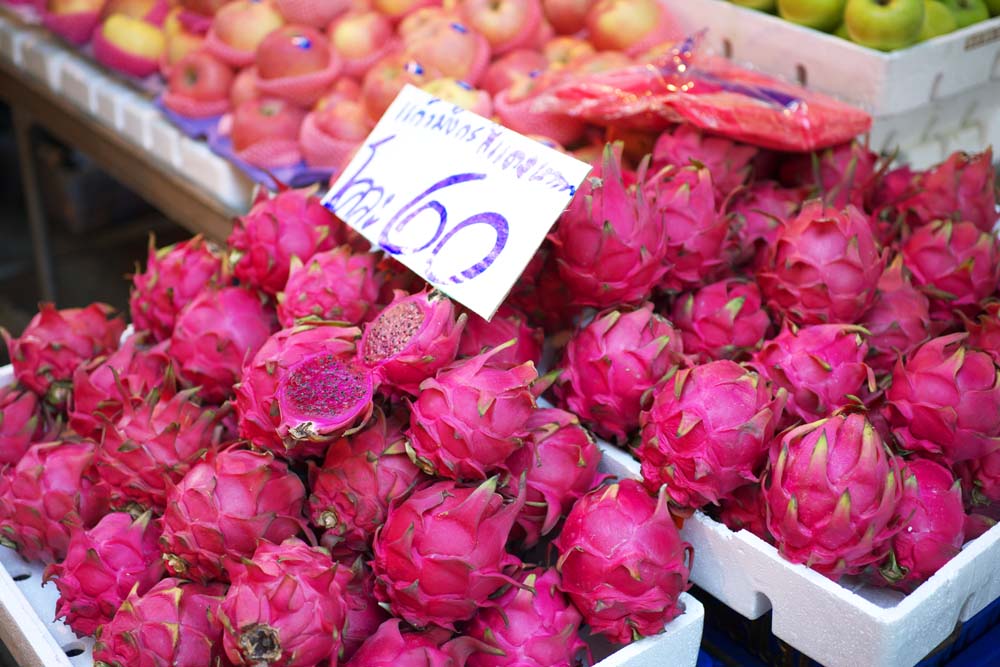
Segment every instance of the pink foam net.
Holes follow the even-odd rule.
[[[312,167],[340,169],[347,164],[362,141],[339,139],[326,133],[317,126],[315,122],[314,114],[310,114],[306,117],[300,130],[299,143],[302,154],[307,164]]]
[[[168,109],[181,116],[192,118],[206,118],[219,116],[227,112],[229,108],[229,102],[227,98],[216,100],[198,100],[189,96],[170,91],[166,91],[162,96],[161,101]]]
[[[100,21],[100,13],[96,11],[78,12],[67,14],[58,14],[45,12],[42,19],[44,26],[57,35],[71,43],[80,46],[89,42]]]
[[[386,56],[393,53],[400,48],[400,42],[396,39],[390,39],[377,51],[365,57],[359,58],[342,58],[343,68],[342,73],[347,76],[354,78],[360,81],[368,71],[379,61]]]
[[[303,108],[311,107],[315,102],[319,100],[340,74],[342,67],[342,61],[336,53],[332,52],[330,62],[326,69],[319,71],[297,76],[266,79],[258,77],[257,88],[260,93],[265,96],[283,99]]]
[[[186,31],[199,35],[205,35],[211,27],[214,19],[214,16],[208,16],[186,10],[180,12],[177,17],[180,23]]]
[[[244,51],[233,47],[220,39],[215,33],[214,28],[210,28],[205,36],[204,46],[207,51],[218,59],[234,68],[242,68],[254,64],[256,60],[256,51]]]
[[[258,142],[241,151],[234,151],[235,155],[241,160],[253,166],[266,169],[291,166],[298,164],[303,159],[300,151],[298,141],[294,140],[284,140],[270,139]]]
[[[159,60],[147,58],[126,52],[106,39],[101,31],[97,30],[93,35],[92,46],[95,59],[103,65],[109,68],[137,78],[143,78],[157,72],[159,67]]]
[[[280,12],[289,23],[306,25],[318,28],[326,28],[329,23],[349,9],[353,3],[349,0],[277,0],[276,3]]]

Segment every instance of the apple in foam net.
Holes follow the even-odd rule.
[[[179,5],[194,13],[206,16],[212,16],[224,5],[231,0],[180,0]]]
[[[490,44],[481,34],[457,21],[437,21],[418,37],[406,40],[406,52],[415,60],[430,68],[438,70],[444,76],[476,84],[488,65],[490,58]]]
[[[155,6],[157,0],[108,0],[103,6],[102,14],[105,18],[116,14],[124,15],[136,19],[144,19]]]
[[[265,140],[296,141],[306,112],[286,101],[274,98],[263,98],[245,102],[237,107],[233,114],[231,137],[233,147],[239,152]]]
[[[570,35],[578,33],[586,27],[586,17],[596,0],[541,0],[542,8],[545,16],[554,29],[556,33],[563,35]]]
[[[595,50],[592,44],[584,39],[568,36],[561,36],[553,39],[544,45],[542,52],[550,66],[554,68],[565,67],[582,58],[594,54]]]
[[[314,119],[317,126],[324,133],[345,141],[362,141],[367,137],[374,125],[362,103],[349,100],[342,100],[335,104],[329,104],[315,112]]]
[[[474,88],[465,82],[446,77],[442,77],[429,82],[422,87],[425,91],[438,98],[489,119],[493,112],[492,99],[486,91]]]
[[[46,8],[49,13],[60,15],[91,13],[100,12],[105,0],[48,0]]]
[[[909,46],[918,40],[924,21],[924,0],[848,0],[844,17],[847,32],[853,41],[870,48],[889,51]]]
[[[441,4],[439,0],[371,0],[371,7],[393,20],[399,20],[419,9]]]
[[[270,33],[259,45],[256,56],[258,75],[261,79],[274,79],[300,76],[325,70],[329,66],[331,58],[331,49],[327,38],[318,31],[308,26],[287,25]]]
[[[407,83],[419,87],[439,76],[437,72],[431,71],[402,53],[397,53],[385,57],[367,72],[362,83],[362,99],[370,117],[374,120],[378,120]]]
[[[200,101],[210,101],[223,100],[227,98],[235,76],[228,66],[206,52],[196,52],[187,55],[175,65],[171,72],[168,82],[170,92]]]
[[[218,39],[234,49],[246,52],[255,51],[266,36],[284,25],[284,19],[274,4],[268,0],[236,0],[219,9],[213,22],[213,30]]]
[[[186,29],[179,19],[178,14],[183,10],[178,7],[174,7],[164,20],[163,31],[166,42],[165,58],[168,65],[172,65],[178,62],[187,55],[201,49],[204,43],[204,37]]]
[[[439,22],[449,22],[461,20],[457,14],[436,6],[430,6],[420,8],[409,14],[400,21],[397,26],[397,33],[406,43],[417,39],[431,30]]]
[[[597,0],[587,15],[587,25],[593,45],[599,50],[627,51],[631,53],[645,50],[670,36],[674,31],[672,24],[673,20],[659,0]]]
[[[499,54],[526,45],[534,37],[542,18],[541,6],[539,0],[460,0],[459,8],[464,24],[477,31],[487,39],[494,53]]]
[[[549,64],[545,56],[535,50],[519,49],[510,52],[498,59],[494,60],[480,79],[478,86],[493,96],[510,87],[518,80],[524,78],[529,78],[532,74],[546,69]]]
[[[165,38],[163,33],[159,28],[140,19],[133,18],[123,14],[115,14],[108,17],[101,26],[101,34],[105,40],[119,49],[129,54],[154,61],[159,61],[165,50]]]
[[[847,0],[777,0],[777,9],[781,17],[791,22],[824,31],[830,32],[836,29],[844,19]]]
[[[364,60],[383,50],[386,44],[393,39],[393,27],[388,18],[376,11],[366,10],[349,12],[332,23],[328,31],[332,48],[347,62]]]
[[[260,95],[257,89],[257,72],[255,66],[248,66],[236,73],[231,86],[229,96],[231,105],[234,109],[240,106],[245,102],[259,98]]]

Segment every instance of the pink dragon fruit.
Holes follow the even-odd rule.
[[[44,405],[34,393],[15,384],[0,387],[0,469],[9,464],[14,464],[22,458],[30,446],[37,442],[48,442],[58,438],[62,426],[60,421],[50,416]]]
[[[93,653],[94,667],[221,667],[222,647],[222,627],[218,620],[218,612],[226,590],[225,585],[218,583],[204,585],[166,577],[141,596],[135,589],[130,593],[110,622],[100,629]]]
[[[302,514],[305,495],[304,485],[294,473],[270,454],[240,449],[227,449],[192,467],[180,482],[171,491],[162,521],[161,545],[168,570],[177,576],[208,581],[222,579],[226,565],[252,556],[261,542],[279,543],[305,528]]]
[[[647,303],[632,311],[612,310],[599,313],[590,324],[576,332],[567,345],[561,365],[562,371],[555,389],[556,394],[567,409],[575,413],[601,437],[623,442],[638,428],[641,399],[646,392],[667,378],[682,362],[683,345],[681,336],[666,319],[655,314],[652,304]]]
[[[722,360],[678,371],[673,380],[655,389],[651,407],[641,415],[641,441],[636,453],[647,489],[654,494],[663,484],[671,501],[683,511],[694,510],[710,503],[717,504],[741,486],[758,481],[767,457],[767,449],[778,425],[787,395],[783,388],[773,392],[766,380],[732,361]]]
[[[460,341],[458,353],[463,357],[471,357],[496,347],[510,340],[516,340],[515,344],[507,348],[493,359],[495,363],[521,364],[531,362],[537,365],[541,359],[544,334],[542,329],[533,327],[529,324],[525,315],[509,305],[503,305],[489,322],[476,315],[470,314]]]
[[[416,485],[426,479],[407,454],[407,440],[402,431],[406,422],[395,415],[387,419],[381,409],[376,409],[373,417],[362,431],[336,441],[329,446],[322,467],[310,462],[309,477],[312,494],[309,499],[309,511],[313,524],[325,530],[333,542],[357,551],[369,549],[375,530],[384,523],[391,502],[405,498]]]
[[[343,595],[346,608],[345,624],[343,629],[340,661],[348,661],[369,637],[376,633],[381,624],[391,617],[379,604],[374,591],[374,575],[366,562],[367,554],[356,554],[352,562],[345,559],[338,560],[337,578]]]
[[[378,381],[390,389],[414,395],[419,394],[420,383],[454,360],[457,355],[461,337],[467,318],[463,313],[456,318],[454,304],[440,292],[426,290],[412,295],[397,290],[392,302],[372,321],[366,325],[358,350],[359,361],[374,372]]]
[[[887,393],[888,405],[887,417],[895,435],[903,449],[935,456],[950,464],[969,459],[978,459],[1000,449],[1000,421],[995,416],[1000,413],[1000,368],[989,354],[968,348],[965,344],[966,334],[960,333],[932,339],[918,348],[906,358],[898,361],[893,373],[893,382]]]
[[[746,530],[752,533],[766,542],[773,543],[773,539],[768,531],[766,503],[760,484],[747,484],[736,489],[726,498],[721,500],[718,514],[720,521],[733,531]]]
[[[25,559],[47,563],[62,561],[66,556],[71,536],[75,531],[93,527],[108,510],[108,499],[96,482],[91,469],[95,447],[91,441],[71,442],[55,441],[32,445],[14,467],[0,471],[0,544],[16,549]]]
[[[638,303],[648,298],[667,271],[667,236],[662,215],[657,215],[644,193],[645,165],[641,166],[638,174],[623,173],[621,143],[605,146],[602,160],[576,193],[551,235],[558,271],[576,304],[604,308],[623,303]],[[626,177],[637,179],[636,185],[627,185]]]
[[[861,208],[877,182],[876,176],[878,155],[856,141],[829,148],[820,153],[797,156],[785,161],[781,167],[782,182],[796,186],[812,186],[815,195],[821,198],[829,206],[842,210],[849,204]]]
[[[340,246],[332,250],[316,253],[305,265],[295,256],[291,260],[288,280],[282,292],[278,294],[278,319],[282,326],[288,328],[293,326],[297,320],[310,317],[322,320],[343,322],[355,325],[363,323],[373,316],[372,309],[378,299],[382,278],[376,267],[378,256],[371,253],[353,253],[349,246]]]
[[[778,236],[785,223],[797,213],[804,197],[799,189],[783,188],[774,181],[761,181],[753,184],[744,190],[735,192],[733,197],[725,204],[726,216],[735,232],[735,247],[729,248],[735,255],[736,263],[740,264],[749,263],[754,270],[763,267],[766,262],[768,248],[775,244]]]
[[[584,307],[576,304],[567,286],[560,278],[556,259],[551,249],[551,243],[546,241],[530,262],[509,295],[507,302],[524,312],[530,324],[542,328],[548,336],[559,335],[574,328],[574,320]]]
[[[825,207],[821,202],[814,200],[806,203],[797,217],[788,221],[769,252],[768,265],[758,276],[761,289],[773,311],[784,315],[796,324],[816,324],[832,322],[854,323],[872,306],[886,259],[880,255],[867,215],[851,205],[843,210]]]
[[[904,468],[903,494],[896,510],[905,527],[893,537],[889,563],[881,568],[882,575],[895,587],[910,591],[927,579],[960,552],[964,539],[964,525],[965,515],[960,481],[956,480],[949,469],[933,461],[925,459],[913,459]]]
[[[236,388],[236,407],[239,418],[239,433],[255,446],[294,459],[323,456],[332,441],[361,427],[372,413],[373,381],[371,373],[355,363],[355,341],[360,333],[357,328],[320,323],[312,323],[280,331],[269,338],[244,369],[242,381]]]
[[[559,553],[557,567],[562,577],[561,589],[568,595],[592,630],[622,644],[661,632],[666,624],[682,613],[677,598],[689,587],[688,577],[692,551],[690,545],[682,541],[667,506],[665,493],[654,500],[636,480],[623,481],[592,491],[575,504],[554,544]]]
[[[722,359],[742,360],[760,348],[771,325],[770,317],[762,307],[760,291],[755,283],[732,278],[707,285],[694,292],[679,297],[675,303],[672,313],[673,322],[681,332],[685,353],[700,362]]]
[[[91,530],[76,530],[70,538],[66,558],[59,564],[51,564],[45,571],[45,582],[54,579],[60,594],[55,618],[62,618],[80,636],[93,635],[99,627],[111,621],[121,604],[134,589],[138,595],[143,595],[163,577],[163,568],[160,550],[158,544],[159,528],[150,511],[134,519],[129,513],[115,512],[107,514]]]
[[[262,542],[251,559],[229,561],[226,565],[232,583],[221,606],[220,618],[223,628],[223,644],[227,657],[235,666],[258,667],[336,667],[347,613],[343,592],[336,576],[337,566],[323,549],[309,546],[297,538],[290,538],[278,545]]]
[[[523,571],[518,577],[521,587],[511,587],[496,600],[496,607],[484,608],[468,625],[464,633],[495,649],[496,653],[478,652],[473,654],[466,663],[467,667],[574,667],[587,647],[579,635],[582,616],[561,591],[561,579],[557,570],[537,568]]]
[[[991,234],[998,219],[996,177],[993,166],[992,148],[988,148],[984,152],[972,155],[962,152],[955,152],[947,160],[920,175],[917,181],[914,195],[899,204],[898,208],[907,212],[911,221],[917,224],[926,224],[940,220],[971,223],[984,233]]]
[[[840,414],[823,420],[803,425],[785,432],[771,450],[770,470],[764,484],[768,513],[768,528],[775,539],[779,552],[791,562],[803,563],[834,580],[845,574],[858,574],[868,566],[880,562],[889,551],[892,539],[902,526],[895,512],[902,493],[901,461],[891,453],[866,417],[860,414]]]
[[[227,243],[237,253],[233,270],[239,281],[274,296],[284,288],[288,280],[292,258],[296,257],[306,264],[315,253],[335,248],[342,240],[341,223],[307,190],[285,190],[272,197],[263,188],[252,208],[245,216],[237,218]]]
[[[234,384],[239,380],[244,362],[252,357],[277,327],[273,311],[263,304],[256,293],[241,287],[229,287],[217,291],[207,290],[198,295],[179,314],[170,343],[169,352],[176,364],[179,379],[189,387],[199,387],[201,397],[208,402],[220,404],[231,396]]]
[[[896,247],[899,236],[903,229],[906,216],[900,205],[916,191],[917,176],[908,166],[904,165],[885,173],[870,194],[866,207],[871,216],[873,231],[882,247]]]
[[[352,659],[346,663],[347,667],[461,667],[467,663],[464,658],[469,652],[462,647],[468,642],[463,638],[447,641],[451,633],[438,628],[432,629],[421,632],[401,632],[399,619],[392,618],[381,624],[375,633],[371,635],[354,655]]]
[[[582,427],[574,414],[558,409],[536,409],[526,422],[531,435],[525,446],[515,452],[506,463],[511,475],[503,492],[513,497],[517,495],[522,475],[526,483],[525,505],[517,518],[513,538],[524,547],[531,547],[538,543],[541,536],[549,534],[555,527],[559,519],[567,514],[575,502],[602,481],[598,473],[601,453],[591,435]]]
[[[706,135],[691,124],[683,123],[672,130],[661,134],[657,140],[652,155],[653,167],[658,170],[669,165],[680,168],[687,167],[693,163],[706,167],[711,174],[717,195],[721,200],[745,183],[751,175],[753,161],[758,152],[757,148],[744,144],[740,144],[720,136]]]
[[[990,354],[1000,364],[1000,301],[994,300],[984,304],[983,309],[976,321],[966,318],[965,323],[966,331],[970,334],[966,342],[969,347],[984,351]]]
[[[146,270],[133,275],[129,303],[132,322],[137,333],[148,332],[155,343],[170,339],[180,311],[205,289],[221,288],[229,283],[230,277],[217,248],[199,235],[185,241],[156,250],[154,237],[150,237]]]
[[[131,509],[133,505],[162,512],[165,506],[170,485],[179,482],[191,466],[215,450],[219,441],[219,423],[227,408],[218,410],[204,408],[194,399],[195,389],[183,391],[165,400],[154,390],[146,399],[131,399],[123,407],[123,413],[116,422],[107,426],[95,459],[95,465],[103,483],[109,487],[113,507]]]
[[[418,627],[432,624],[453,630],[455,623],[471,619],[479,609],[496,604],[492,597],[503,585],[516,583],[507,573],[520,563],[503,549],[524,500],[523,495],[510,504],[496,491],[497,479],[493,478],[475,487],[466,487],[450,481],[441,481],[417,490],[408,499],[391,507],[385,523],[375,535],[372,566],[376,577],[376,596],[388,604],[393,614]],[[363,646],[355,660],[366,651]]]
[[[407,432],[411,455],[417,465],[429,473],[453,479],[483,480],[491,473],[500,469],[511,454],[522,446],[529,434],[527,423],[536,407],[531,385],[539,377],[531,362],[515,366],[493,363],[493,358],[504,351],[505,344],[477,356],[456,362],[422,383],[420,395],[411,404],[410,428]]]
[[[904,265],[912,272],[914,284],[925,291],[930,298],[932,317],[949,322],[956,309],[969,317],[977,314],[980,302],[995,292],[1000,275],[1000,242],[990,233],[982,231],[970,222],[938,221],[915,229],[901,248]]]
[[[869,339],[870,352],[867,362],[878,373],[889,373],[899,356],[907,354],[931,335],[931,323],[928,298],[912,285],[908,271],[904,268],[901,257],[897,256],[880,278],[874,304],[861,321],[870,334]]]
[[[117,349],[125,324],[112,307],[102,303],[93,303],[85,308],[72,308],[57,310],[52,303],[41,303],[37,312],[19,338],[14,338],[0,326],[0,334],[7,346],[16,381],[60,409],[64,407],[72,387],[71,381],[75,370],[81,364]]]
[[[859,403],[866,380],[870,392],[876,389],[873,371],[865,362],[869,347],[864,337],[867,332],[860,327],[846,324],[813,325],[799,329],[787,323],[777,337],[767,342],[755,356],[751,365],[778,389],[784,389],[789,393],[786,408],[790,417],[797,417],[809,422],[821,419],[838,408]]]
[[[980,458],[963,461],[954,465],[954,469],[962,483],[965,504],[970,513],[982,512],[995,518],[1000,518],[1000,483],[1000,450],[996,450]]]

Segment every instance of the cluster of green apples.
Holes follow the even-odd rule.
[[[735,4],[765,12],[774,13],[791,22],[834,34],[864,46],[885,51],[897,50],[968,26],[1000,14],[1000,0],[729,0]]]

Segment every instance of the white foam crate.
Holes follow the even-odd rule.
[[[160,159],[177,170],[181,167],[181,142],[184,137],[182,133],[164,117],[158,116],[151,123],[152,152]]]
[[[77,58],[67,57],[62,62],[61,82],[63,96],[88,113],[96,114],[98,110],[98,88],[104,85],[98,70],[93,66]]]
[[[179,155],[180,159],[179,170],[186,178],[210,191],[219,200],[231,208],[238,210],[249,209],[255,184],[230,162],[211,151],[204,142],[181,136],[179,147]]]
[[[68,57],[67,53],[44,40],[26,41],[22,50],[22,67],[57,93],[61,89],[62,71],[61,67],[62,61]]]

